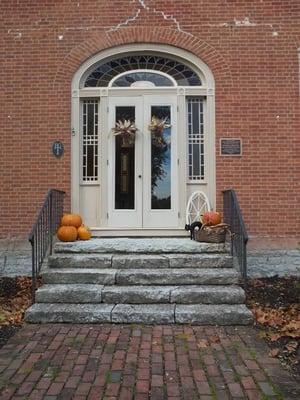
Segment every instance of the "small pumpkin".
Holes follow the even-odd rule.
[[[72,242],[76,241],[78,235],[77,233],[77,229],[73,226],[62,226],[58,228],[57,232],[57,236],[60,241],[67,242]]]
[[[68,213],[70,214],[64,214],[61,220],[61,226],[72,226],[76,228],[79,228],[82,224],[82,219],[80,215],[76,214]]]
[[[221,223],[221,214],[218,212],[212,211],[208,211],[204,213],[202,217],[202,223],[206,225],[211,226],[217,225]]]
[[[78,238],[81,240],[89,240],[91,237],[91,232],[89,228],[84,225],[82,225],[78,228],[77,233],[78,231]]]

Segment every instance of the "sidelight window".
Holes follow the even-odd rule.
[[[85,182],[94,182],[98,180],[98,114],[98,100],[83,100],[83,108],[82,117],[83,123],[82,128],[82,180]]]
[[[188,145],[188,177],[190,181],[200,181],[204,179],[205,170],[204,161],[204,119],[203,102],[203,98],[199,97],[195,98],[187,98],[187,117]]]

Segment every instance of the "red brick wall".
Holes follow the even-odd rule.
[[[0,200],[1,236],[11,235],[18,236],[28,233],[48,187],[62,188],[70,193],[70,86],[74,72],[84,60],[103,49],[124,43],[145,42],[170,44],[189,50],[206,62],[213,72],[216,83],[216,164],[218,208],[221,206],[221,190],[228,187],[236,189],[249,232],[253,234],[278,235],[299,235],[300,223],[298,208],[300,201],[299,181],[300,177],[299,67],[297,50],[300,46],[300,4],[298,0],[266,1],[215,1],[194,0],[130,1],[119,0],[103,1],[57,1],[3,0],[0,5],[1,35],[0,39],[1,131],[1,173]],[[219,139],[226,136],[243,138],[243,157],[219,157]],[[62,140],[65,146],[65,156],[56,160],[51,154],[51,143],[55,140]]]

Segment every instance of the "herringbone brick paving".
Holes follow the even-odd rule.
[[[48,325],[25,325],[0,351],[1,399],[60,400],[72,399],[77,400],[91,399],[120,400],[150,400],[239,399],[300,399],[300,385],[280,365],[278,360],[268,356],[268,348],[252,327],[199,327],[174,325],[170,326],[116,325],[84,325],[50,324]]]

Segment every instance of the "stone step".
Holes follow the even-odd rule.
[[[176,323],[185,323],[197,325],[204,325],[208,324],[213,325],[248,325],[254,320],[251,312],[244,304],[230,305],[211,305],[191,304],[189,305],[176,305],[175,314],[175,319]]]
[[[111,323],[111,313],[115,305],[111,304],[67,304],[63,303],[59,304],[51,303],[35,303],[25,311],[25,321],[32,323]]]
[[[42,273],[44,283],[59,284],[81,284],[94,284],[111,285],[115,284],[124,286],[129,285],[226,285],[237,284],[239,279],[239,274],[234,268],[208,269],[188,268],[184,269],[180,268],[160,269],[108,269],[69,269],[47,268]]]
[[[237,286],[173,286],[110,286],[83,284],[60,284],[52,285],[48,284],[38,289],[36,293],[36,301],[46,303],[107,303],[114,304],[123,303],[134,304],[167,303],[196,304],[242,304],[245,300],[245,295],[243,289]]]
[[[103,285],[93,284],[46,284],[39,288],[36,292],[36,303],[72,303],[76,304],[85,303],[102,303],[102,291],[104,287]]]
[[[43,282],[47,284],[94,284],[111,285],[115,284],[115,276],[117,271],[114,269],[98,269],[100,270],[92,269],[63,269],[50,268],[43,270],[41,274],[43,279]]]
[[[229,253],[229,248],[227,244],[201,243],[191,240],[188,238],[163,238],[93,238],[88,241],[79,241],[66,243],[60,242],[56,243],[54,248],[56,253],[121,253],[125,254],[132,253],[152,254],[179,253],[190,253],[194,254],[203,253]]]
[[[241,287],[237,286],[220,286],[208,285],[196,286],[190,285],[192,286],[180,286],[170,292],[170,303],[191,304],[243,304],[245,301],[245,292]]]
[[[25,318],[27,322],[36,323],[55,323],[59,322],[68,323],[136,323],[157,324],[180,323],[203,325],[246,325],[251,323],[252,319],[252,315],[245,305],[194,305],[156,304],[145,305],[117,304],[61,304],[35,303],[25,312]]]
[[[162,255],[154,254],[124,254],[120,255],[110,254],[55,254],[48,257],[48,266],[51,268],[107,268],[124,269],[131,268],[135,269],[142,268],[192,268],[196,267],[201,268],[228,268],[232,267],[232,257],[226,254],[203,254],[166,254]]]
[[[189,268],[185,269],[179,268],[174,268],[170,269],[136,269],[118,270],[116,274],[116,284],[121,285],[227,285],[238,283],[239,276],[236,270],[232,268],[223,268],[222,270],[214,269],[205,269]]]

